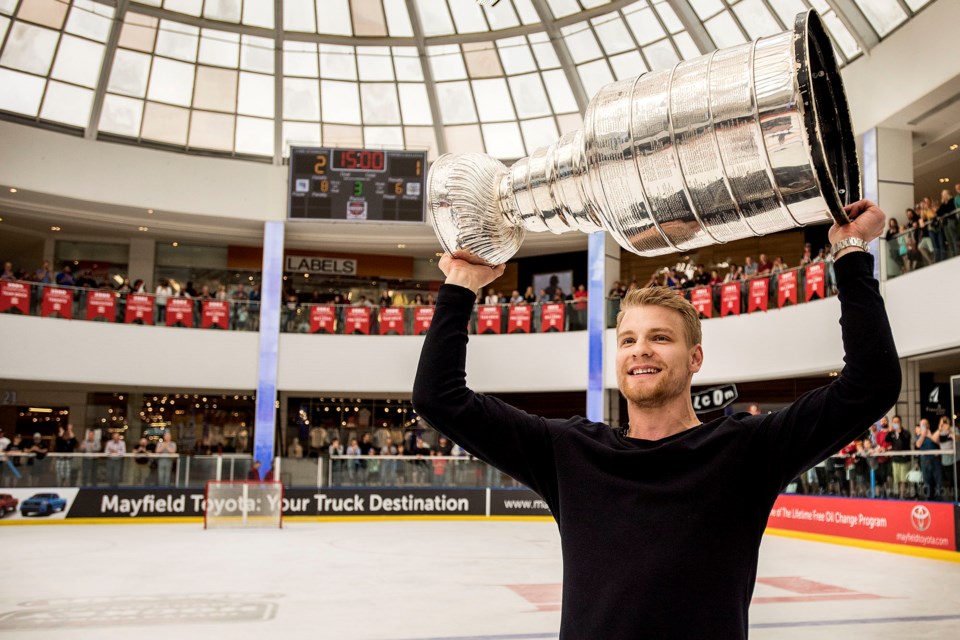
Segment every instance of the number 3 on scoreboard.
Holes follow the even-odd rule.
[[[315,156],[316,161],[314,165],[314,171],[316,175],[325,175],[325,168],[327,164],[327,158],[324,154]]]
[[[359,197],[363,195],[363,181],[355,181],[354,184],[353,194],[355,197]]]

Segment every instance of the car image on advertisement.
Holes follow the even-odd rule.
[[[49,515],[55,512],[64,510],[66,506],[66,499],[62,498],[57,493],[38,493],[22,502],[20,506],[20,511],[23,516],[33,515]]]
[[[12,512],[16,511],[20,500],[9,494],[3,493],[0,496],[0,517]]]

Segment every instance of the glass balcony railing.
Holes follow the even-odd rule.
[[[8,452],[0,457],[2,487],[8,488],[51,487],[156,487],[202,489],[209,480],[248,480],[253,461],[249,455],[202,455],[126,454],[122,455],[49,453],[40,458],[31,453]],[[852,444],[842,452],[805,471],[786,487],[785,493],[848,497],[959,502],[957,459],[953,447],[920,451],[889,451]],[[270,471],[270,479],[277,479],[287,487],[312,488],[381,487],[508,488],[521,486],[517,480],[470,456],[368,456],[323,455],[316,458],[282,457],[275,462],[279,472]]]
[[[259,322],[259,303],[242,300],[222,300],[121,292],[109,288],[97,289],[64,286],[23,281],[0,281],[0,313],[100,322],[227,330],[257,331]]]
[[[922,227],[911,228],[898,233],[888,232],[883,241],[883,255],[886,259],[886,278],[890,279],[960,255],[960,208],[944,216],[936,218]]]
[[[207,299],[117,292],[111,289],[90,289],[5,280],[0,282],[0,313],[106,322],[222,330],[258,331],[260,319],[260,301]],[[694,273],[688,273],[689,285],[675,289],[695,306],[704,320],[760,312],[832,297],[836,293],[833,262],[828,260],[724,283],[696,282]],[[285,333],[360,335],[422,335],[429,329],[434,310],[433,306],[390,306],[318,304],[301,302],[292,297],[281,305],[280,330]],[[587,329],[587,298],[552,302],[476,305],[468,328],[475,334],[499,334],[579,331]],[[885,256],[885,278],[893,278],[960,255],[960,209],[920,227],[881,238],[881,256]],[[607,328],[614,328],[621,300],[611,297],[605,300]]]

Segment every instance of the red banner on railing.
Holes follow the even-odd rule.
[[[201,328],[208,328],[229,329],[229,302],[221,300],[203,300],[201,312]]]
[[[530,333],[531,329],[531,315],[532,307],[526,303],[522,305],[511,305],[509,309],[508,318],[508,333]]]
[[[551,331],[560,332],[564,331],[565,319],[565,305],[562,303],[550,303],[542,305],[541,329],[542,333]]]
[[[380,309],[380,335],[404,335],[405,331],[404,324],[404,309],[401,307],[384,307]]]
[[[499,306],[495,305],[478,306],[477,334],[482,334],[500,334],[501,314],[501,310]]]
[[[0,281],[0,312],[8,312],[12,310],[23,315],[29,315],[30,311],[30,285],[25,283],[8,281]]]
[[[166,321],[166,326],[181,326],[193,328],[193,301],[191,298],[179,297],[172,297],[167,300]]]
[[[109,322],[115,322],[116,318],[116,294],[111,291],[94,291],[87,291],[87,300],[86,319],[89,321],[99,320]]]
[[[420,335],[425,334],[428,330],[431,324],[434,313],[434,306],[415,307],[414,316],[414,335]]]
[[[53,316],[68,319],[72,319],[73,290],[50,287],[45,287],[43,291],[43,295],[41,307],[41,317],[49,317]]]
[[[310,308],[310,333],[324,333],[331,334],[335,333],[335,329],[336,309],[334,305],[315,305]]]
[[[734,282],[722,285],[721,294],[720,314],[721,318],[731,314],[736,315],[740,314],[740,282]]]
[[[358,334],[369,335],[370,331],[371,307],[358,306],[356,307],[347,307],[345,317],[345,325],[344,334]]]
[[[825,263],[812,263],[806,267],[805,276],[805,301],[808,302],[813,299],[821,299],[825,297]]]
[[[916,502],[912,501],[830,498],[813,496],[781,495],[776,501],[768,521],[768,527],[851,538],[956,551],[956,536],[953,505],[949,503]]]
[[[792,304],[797,304],[797,272],[793,270],[789,271],[781,272],[778,277],[778,308],[784,307],[788,301]]]
[[[755,278],[750,281],[750,286],[748,304],[748,314],[757,310],[768,311],[769,283],[769,278]]]
[[[153,325],[154,321],[153,311],[154,307],[154,297],[142,294],[129,294],[127,297],[125,317],[125,323],[133,323]]]
[[[712,318],[712,292],[710,287],[697,287],[692,290],[691,295],[691,302],[701,316],[705,318]]]

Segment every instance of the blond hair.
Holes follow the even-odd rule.
[[[623,318],[628,310],[644,306],[657,306],[673,310],[679,313],[683,322],[685,335],[689,346],[694,346],[700,344],[702,340],[702,331],[699,315],[695,307],[681,295],[670,289],[662,287],[648,287],[649,288],[630,290],[621,302],[616,324],[618,332]]]

